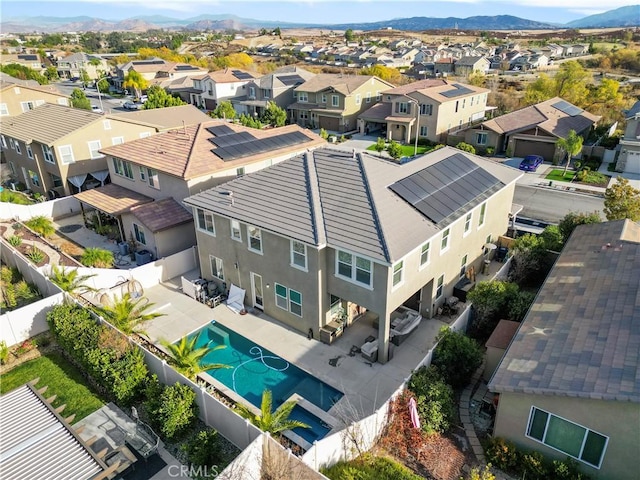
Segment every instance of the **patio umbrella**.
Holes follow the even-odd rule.
[[[417,409],[417,406],[415,398],[411,398],[408,403],[409,411],[412,424],[414,428],[420,428],[420,420]]]

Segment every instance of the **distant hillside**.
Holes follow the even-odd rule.
[[[600,14],[592,15],[566,24],[565,27],[572,28],[592,28],[615,27],[623,27],[640,26],[640,5],[632,5],[623,7],[605,12]]]
[[[465,18],[459,18],[451,17],[445,18],[417,17],[397,19],[386,21],[367,23],[355,23],[325,26],[337,29],[372,30],[384,29],[390,27],[397,30],[417,31],[424,30],[451,29],[457,28],[463,30],[521,30],[544,29],[554,29],[559,27],[557,25],[529,20],[507,15],[499,16],[477,16]]]

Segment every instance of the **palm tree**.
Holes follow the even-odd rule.
[[[297,402],[295,401],[288,401],[284,403],[272,413],[272,392],[269,390],[264,390],[261,403],[261,413],[257,414],[252,410],[241,404],[236,404],[236,410],[239,415],[247,419],[254,425],[264,431],[274,434],[279,433],[285,430],[290,430],[296,428],[310,428],[310,426],[298,420],[290,420],[289,417]]]
[[[559,138],[556,142],[557,147],[561,149],[567,153],[567,162],[562,176],[566,175],[570,162],[572,157],[576,156],[577,154],[581,152],[583,143],[583,138],[577,134],[575,130],[570,130],[568,133],[566,138]]]
[[[165,314],[155,312],[149,313],[144,313],[150,308],[156,304],[150,303],[144,296],[134,300],[130,293],[126,293],[119,299],[115,301],[111,305],[96,307],[99,314],[112,325],[127,335],[134,333],[143,334],[147,334],[138,328],[141,324]]]
[[[78,269],[67,269],[63,266],[53,265],[49,276],[49,280],[58,286],[63,291],[73,296],[77,296],[87,292],[92,292],[97,290],[85,284],[87,280],[97,275],[96,274],[86,275],[79,275]]]
[[[200,334],[189,340],[186,336],[182,338],[178,344],[173,344],[165,340],[161,340],[161,344],[167,349],[170,357],[169,363],[175,367],[179,372],[192,379],[199,373],[203,371],[215,369],[231,368],[231,366],[219,363],[207,364],[201,364],[202,359],[210,352],[226,348],[226,345],[219,345],[213,348],[209,348],[209,343],[201,347],[196,347]]]

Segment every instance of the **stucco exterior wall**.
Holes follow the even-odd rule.
[[[495,435],[512,441],[522,448],[539,451],[550,458],[565,460],[567,455],[525,436],[531,407],[536,407],[609,437],[601,466],[599,470],[583,462],[578,461],[579,466],[587,475],[600,480],[634,480],[638,478],[638,452],[640,452],[640,436],[637,429],[640,424],[640,405],[636,403],[593,400],[571,397],[532,395],[509,393],[501,393],[499,402],[494,431]]]
[[[7,115],[2,115],[2,117],[11,116],[16,116],[24,113],[21,102],[31,102],[35,105],[37,103],[48,103],[68,105],[68,98],[61,94],[49,93],[37,90],[30,89],[22,86],[15,86],[3,90],[0,94],[1,102],[6,107]]]

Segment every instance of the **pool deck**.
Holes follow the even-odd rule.
[[[405,342],[398,347],[394,347],[393,358],[386,364],[368,362],[358,353],[352,354],[352,347],[362,345],[366,337],[376,332],[371,323],[364,320],[351,325],[339,339],[330,345],[311,339],[262,313],[258,316],[252,314],[238,315],[223,304],[212,309],[182,293],[179,288],[179,278],[147,289],[143,294],[156,305],[150,310],[166,314],[148,323],[143,327],[155,344],[161,339],[173,342],[207,324],[213,319],[269,350],[344,393],[344,397],[328,412],[344,424],[369,415],[382,405],[399,387],[426,355],[432,346],[440,328],[447,323],[434,319],[424,320]]]

